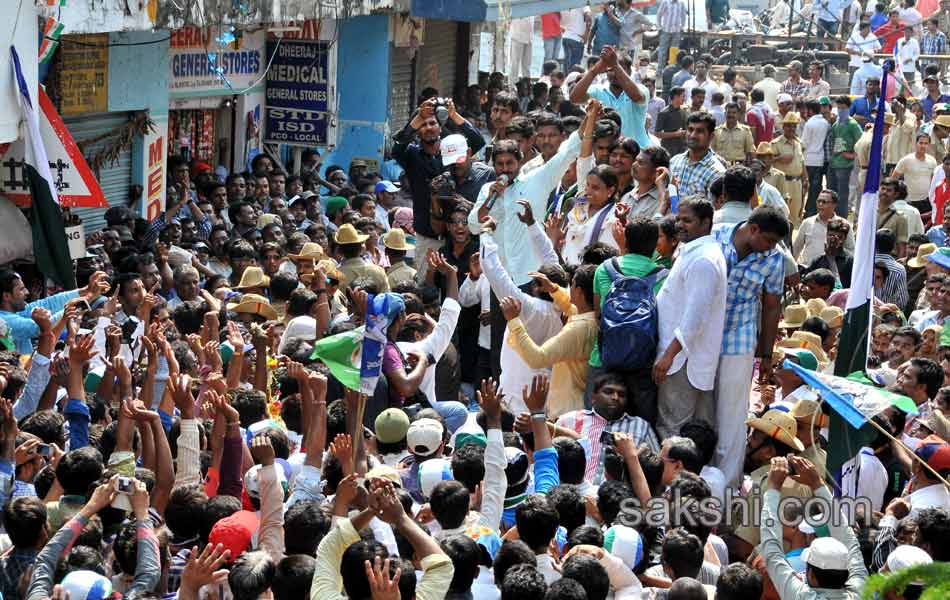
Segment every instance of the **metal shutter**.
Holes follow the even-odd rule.
[[[98,174],[94,173],[110,206],[127,205],[131,183],[132,160],[131,151],[125,151],[120,154],[117,163],[103,166]],[[68,130],[77,142],[94,138],[112,131],[129,120],[126,112],[94,115],[63,118]],[[105,227],[104,208],[79,208],[72,211],[83,220],[84,230],[87,235]],[[106,139],[98,142],[84,146],[82,150],[85,156],[90,156],[106,144]]]
[[[411,97],[412,65],[409,55],[410,49],[391,45],[390,76],[391,83],[390,94],[390,128],[392,132],[397,132],[408,122],[413,106],[413,101]]]
[[[432,71],[435,70],[435,86],[443,97],[450,97],[454,95],[455,88],[457,61],[457,36],[459,24],[457,22],[427,19],[424,40],[424,45],[420,48],[416,71],[417,93],[426,87],[433,85]]]

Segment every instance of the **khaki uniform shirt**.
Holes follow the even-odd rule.
[[[895,164],[903,157],[914,152],[915,140],[918,128],[916,116],[908,110],[902,123],[898,123],[891,127],[887,136],[884,141],[883,159],[885,164]]]
[[[343,285],[348,286],[354,281],[360,278],[367,278],[373,281],[377,286],[380,293],[390,291],[390,285],[385,271],[380,267],[374,264],[368,262],[361,258],[360,257],[344,260],[340,266],[340,270],[344,277]]]
[[[785,163],[774,163],[774,168],[786,175],[800,177],[804,168],[804,160],[803,149],[801,143],[798,139],[789,140],[783,135],[772,141],[772,145],[773,149],[777,154],[775,158],[786,156],[792,156],[792,161]]]
[[[773,166],[768,173],[763,176],[763,180],[773,186],[779,191],[783,198],[787,200],[789,196],[789,192],[787,188],[785,174]]]
[[[896,243],[907,243],[908,239],[908,226],[905,217],[900,214],[892,207],[885,209],[881,206],[878,211],[876,229],[887,228],[893,232],[896,238]]]
[[[936,160],[938,164],[942,164],[943,158],[948,152],[946,140],[940,140],[932,137],[933,141],[928,147],[928,151]],[[913,153],[912,149],[909,153]],[[898,157],[899,161],[902,157]]]
[[[740,124],[731,129],[724,124],[717,128],[712,146],[714,151],[721,156],[727,163],[744,162],[749,154],[754,153],[755,145],[751,130],[748,126]]]
[[[869,163],[870,157],[871,144],[873,136],[873,130],[866,130],[855,144],[854,146],[854,150],[858,164],[861,169],[866,169]],[[859,193],[863,193],[863,190],[859,190]]]
[[[410,267],[403,261],[399,261],[399,262],[390,266],[387,270],[387,278],[389,282],[390,288],[394,288],[400,284],[406,282],[414,282],[416,270]]]

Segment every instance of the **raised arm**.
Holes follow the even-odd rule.
[[[574,104],[583,104],[588,98],[588,89],[598,75],[606,72],[608,65],[604,62],[603,53],[601,53],[601,57],[595,65],[586,71],[578,82],[574,86],[571,90],[569,97],[570,102]]]
[[[630,78],[629,74],[619,62],[616,52],[611,46],[605,46],[601,53],[602,57],[613,71],[616,81],[627,95],[634,103],[641,104],[645,102],[646,98],[640,86]]]
[[[507,480],[505,469],[507,465],[501,428],[502,395],[498,391],[496,382],[490,378],[481,382],[481,389],[476,392],[478,401],[486,417],[486,435],[488,440],[484,457],[485,473],[480,514],[482,523],[495,531],[499,531],[504,509],[504,503]]]

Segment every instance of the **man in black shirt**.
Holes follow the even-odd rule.
[[[431,98],[423,103],[414,114],[412,120],[394,136],[393,157],[404,169],[410,185],[413,201],[413,225],[416,232],[416,256],[425,257],[428,249],[439,250],[441,243],[430,224],[430,180],[445,171],[441,155],[440,144],[444,131],[436,115],[438,98]],[[445,125],[454,129],[464,136],[472,153],[477,153],[484,145],[484,140],[477,130],[457,112],[452,100],[448,99],[445,106],[448,116]],[[427,269],[426,260],[419,260],[417,266],[417,277],[421,279]]]
[[[670,92],[670,104],[658,112],[655,127],[655,136],[661,140],[661,146],[672,156],[682,153],[685,149],[687,111],[682,107],[685,100],[685,90],[681,87],[674,87]]]

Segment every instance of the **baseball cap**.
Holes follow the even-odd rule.
[[[242,553],[250,548],[252,538],[259,529],[260,521],[257,515],[251,511],[241,510],[218,521],[213,527],[209,535],[209,542],[213,544],[222,544],[226,550],[230,550],[230,562],[234,562]]]
[[[829,97],[827,96],[821,96],[818,101],[820,105],[829,106],[831,105],[831,101]]]
[[[447,166],[464,162],[467,158],[468,146],[466,138],[460,134],[452,134],[442,139],[440,145],[440,150],[443,166]]]
[[[931,436],[924,439],[915,451],[916,456],[921,459],[936,472],[941,473],[950,469],[950,444],[935,436]]]
[[[377,183],[374,189],[375,193],[385,192],[396,193],[401,189],[391,181],[384,180]]]
[[[435,419],[427,418],[421,418],[410,424],[406,435],[408,448],[412,454],[423,456],[429,456],[438,451],[443,441],[444,429],[441,423]]]
[[[419,488],[424,498],[428,499],[436,485],[443,481],[449,481],[453,479],[450,461],[443,458],[434,458],[421,463],[418,470],[418,478]]]
[[[377,440],[381,442],[389,444],[398,442],[406,438],[410,425],[408,416],[403,410],[396,408],[388,408],[379,414],[375,419],[374,428]]]
[[[937,82],[938,80],[936,76],[931,74],[932,75],[926,75],[923,79],[924,82],[928,82],[926,81],[930,80]]]
[[[622,525],[613,525],[604,533],[604,549],[621,560],[629,569],[634,570],[643,558],[643,542],[641,537],[635,529]]]
[[[483,448],[487,446],[487,437],[484,431],[474,419],[469,419],[460,427],[455,431],[450,439],[449,445],[458,450],[466,444],[475,444]]]
[[[818,361],[814,354],[809,350],[801,348],[779,348],[780,352],[787,356],[794,357],[797,361],[798,365],[805,369],[812,371],[818,371]]]
[[[345,197],[335,196],[331,196],[326,199],[326,203],[325,212],[327,216],[331,217],[341,210],[348,206],[348,202]]]
[[[776,101],[777,103],[788,102],[792,102],[793,98],[790,94],[786,93],[781,93],[777,95]]]
[[[61,584],[66,593],[65,597],[78,600],[105,600],[112,597],[113,587],[110,579],[90,570],[77,570],[66,575]]]
[[[927,256],[928,260],[945,269],[950,269],[950,248],[942,247],[936,251]]]
[[[827,570],[848,570],[848,549],[843,543],[832,537],[822,537],[813,540],[809,547],[802,553],[802,557],[805,563],[817,568]]]
[[[251,499],[260,500],[260,473],[262,465],[256,464],[247,471],[244,477],[245,490]],[[274,465],[278,483],[283,490],[285,497],[288,487],[287,481],[290,475],[284,467],[287,463],[281,459],[276,459]]]
[[[886,562],[887,570],[891,572],[895,572],[915,566],[930,564],[934,561],[926,551],[916,546],[910,545],[899,545],[889,554]]]
[[[506,447],[505,452],[507,461],[507,465],[505,471],[508,484],[505,497],[509,499],[524,494],[529,482],[529,464],[527,456],[522,450],[512,447]]]

